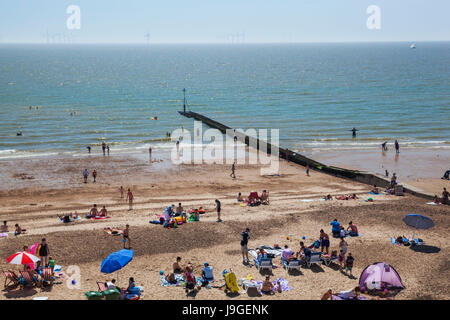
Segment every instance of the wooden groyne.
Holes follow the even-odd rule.
[[[385,188],[390,185],[390,180],[383,176],[372,172],[346,169],[328,165],[321,163],[290,150],[278,147],[279,157],[284,159],[288,158],[289,161],[304,166],[309,165],[310,169],[338,177],[348,179],[370,185],[376,185]],[[227,126],[205,116],[191,111],[179,111],[180,115],[200,121],[210,127],[216,129],[217,129],[225,135],[227,130],[233,130],[233,128]],[[271,154],[274,147],[269,143],[263,142],[256,138],[250,137],[237,131],[234,133],[240,141],[245,141],[245,145],[250,145],[250,139],[256,139],[252,146],[256,145],[258,150],[259,150],[263,143],[268,146],[266,147],[267,153]],[[435,195],[428,194],[411,186],[403,184],[404,191],[413,195],[427,199],[433,199]]]

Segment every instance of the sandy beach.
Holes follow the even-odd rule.
[[[280,176],[261,176],[259,165],[237,165],[236,170],[237,179],[230,178],[230,165],[184,165],[176,166],[163,162],[150,164],[144,157],[128,155],[110,156],[93,155],[79,158],[50,158],[2,161],[0,200],[2,204],[0,221],[7,220],[11,230],[16,222],[27,229],[27,233],[16,237],[11,234],[6,238],[0,238],[1,269],[20,270],[21,266],[6,264],[5,258],[23,247],[40,241],[41,237],[46,237],[53,259],[65,272],[69,266],[78,265],[81,271],[80,289],[68,289],[65,280],[49,289],[3,290],[0,299],[30,299],[36,297],[47,297],[51,299],[85,299],[85,291],[97,290],[96,281],[104,281],[119,277],[119,285],[126,286],[128,277],[134,277],[138,285],[145,287],[143,299],[190,299],[181,287],[162,287],[159,271],[170,272],[176,257],[181,256],[184,262],[191,261],[195,267],[195,275],[199,277],[204,261],[213,267],[216,280],[211,289],[202,288],[194,299],[230,299],[218,287],[224,284],[221,274],[224,269],[232,268],[239,280],[251,274],[257,280],[264,280],[255,267],[243,265],[239,242],[241,233],[246,227],[251,228],[248,248],[252,249],[260,245],[287,244],[296,252],[299,248],[299,240],[304,236],[308,245],[318,238],[322,228],[331,235],[330,222],[336,218],[346,227],[351,220],[357,225],[363,237],[347,238],[349,250],[355,258],[352,278],[343,275],[335,265],[302,269],[301,275],[288,275],[281,265],[279,257],[274,262],[273,279],[285,278],[292,290],[258,298],[249,298],[243,289],[235,299],[320,299],[325,290],[342,291],[354,288],[363,269],[374,262],[387,262],[398,271],[405,287],[394,299],[449,299],[449,207],[426,205],[427,200],[411,196],[369,195],[370,186],[314,172],[308,178],[304,168],[285,161],[280,161]],[[111,253],[122,248],[122,238],[109,235],[104,231],[104,227],[124,227],[127,222],[130,226],[131,244],[135,258],[117,274],[104,274],[100,272],[100,262]],[[166,229],[159,225],[150,224],[168,205],[180,203],[186,208],[203,206],[208,212],[200,217],[200,221],[181,225],[176,229]],[[433,219],[436,227],[415,233],[427,243],[419,250],[390,244],[390,236],[411,235],[415,231],[403,223],[402,218],[409,213],[423,214]],[[112,218],[99,221],[84,219],[67,224],[60,222],[56,215],[76,211],[84,217],[94,203],[100,206],[105,205]],[[246,196],[252,191],[260,192],[265,189],[270,191],[270,205],[242,208],[236,200],[238,191]],[[338,195],[351,193],[358,194],[359,200],[339,201],[319,201],[325,194]],[[135,197],[134,209],[128,212],[128,204],[120,196],[119,189],[121,185],[132,190]],[[83,168],[96,169],[98,173],[97,182],[84,184],[82,180]],[[222,222],[218,224],[214,207],[214,199],[222,201]],[[441,186],[433,179],[426,182],[438,191]],[[331,250],[338,249],[338,240],[331,238]],[[374,198],[374,202],[363,202],[370,197]]]

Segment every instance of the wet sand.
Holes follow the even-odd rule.
[[[357,287],[359,275],[367,265],[380,261],[388,262],[398,271],[406,288],[394,299],[449,299],[449,206],[428,206],[425,200],[408,195],[401,197],[383,195],[373,196],[368,194],[369,186],[311,171],[311,177],[306,177],[304,168],[285,161],[280,162],[280,176],[261,176],[258,165],[237,165],[235,179],[230,178],[230,165],[185,165],[173,167],[163,162],[150,164],[144,158],[112,155],[65,159],[49,159],[39,161],[19,160],[3,163],[0,175],[6,180],[0,192],[1,209],[0,220],[7,220],[10,227],[17,223],[28,230],[27,234],[0,239],[0,252],[4,258],[46,236],[49,244],[50,254],[65,272],[71,264],[81,268],[81,289],[69,289],[64,282],[49,289],[39,289],[2,291],[0,299],[27,299],[44,296],[50,299],[85,299],[84,292],[97,289],[96,281],[104,281],[119,277],[119,285],[126,286],[128,277],[133,276],[138,284],[144,286],[144,299],[190,299],[181,287],[161,287],[159,271],[169,272],[176,257],[181,256],[184,262],[190,261],[194,264],[196,276],[200,276],[201,267],[206,260],[213,268],[217,280],[212,289],[202,288],[194,299],[229,299],[224,292],[215,287],[223,284],[221,273],[225,269],[232,268],[239,279],[251,274],[258,280],[264,280],[255,268],[243,265],[240,250],[240,232],[247,227],[251,227],[249,249],[260,245],[287,244],[294,250],[299,250],[298,240],[304,236],[308,244],[317,239],[321,228],[331,234],[330,220],[336,218],[346,226],[352,219],[364,236],[348,239],[349,251],[355,256],[354,279],[341,274],[334,265],[302,269],[302,275],[288,275],[281,267],[279,258],[275,260],[274,278],[286,278],[293,290],[253,299],[319,299],[326,290],[342,291]],[[108,226],[123,228],[126,223],[130,224],[130,235],[135,257],[119,274],[106,275],[100,272],[101,261],[111,253],[122,248],[122,238],[108,235],[103,229]],[[427,244],[420,252],[390,244],[390,236],[412,235],[413,231],[401,221],[407,213],[420,213],[430,217],[436,222],[436,227],[417,233]],[[159,225],[148,224],[168,206],[180,202],[185,208],[202,206],[208,210],[198,221],[168,230]],[[84,216],[94,203],[106,206],[112,218],[100,221],[86,220],[64,224],[57,219],[56,214],[76,211]],[[237,192],[247,195],[252,191],[260,192],[264,189],[270,190],[270,206],[242,207],[236,201]],[[326,194],[338,195],[355,192],[361,199],[345,201],[317,201]],[[129,212],[127,203],[120,196],[119,185],[132,189],[135,197],[134,209]],[[82,183],[82,173],[84,167],[98,170],[97,183]],[[215,222],[214,199],[222,201],[222,223]],[[20,266],[9,265],[2,258],[0,269],[20,270]],[[338,248],[338,240],[331,239],[331,251]],[[250,299],[242,290],[237,299]],[[23,173],[35,179],[23,179],[17,174]],[[370,197],[376,200],[372,203],[362,201]],[[285,238],[292,233],[291,241]]]
[[[416,187],[426,192],[439,195],[440,196],[444,186],[449,190],[450,185],[450,181],[440,179],[446,171],[450,169],[450,150],[444,149],[405,149],[400,150],[400,154],[396,154],[394,149],[390,149],[386,152],[381,152],[381,150],[363,150],[365,149],[353,150],[332,151],[312,153],[312,158],[316,160],[327,164],[349,169],[355,169],[369,171],[385,175],[385,170],[388,170],[390,176],[395,172],[399,181]]]

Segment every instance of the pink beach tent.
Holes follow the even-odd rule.
[[[381,289],[381,287],[396,288],[403,289],[404,287],[399,274],[393,267],[386,263],[382,262],[377,262],[365,268],[360,276],[359,285],[362,288],[366,288],[370,290],[375,289]]]

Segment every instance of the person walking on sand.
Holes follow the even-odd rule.
[[[235,173],[235,163],[234,161],[231,168],[231,172],[230,177],[232,177],[234,179],[236,178]]]
[[[128,189],[127,196],[126,200],[129,201],[129,211],[131,211],[132,210],[133,202],[134,197],[130,189]]]
[[[120,190],[121,198],[122,200],[124,195],[124,190],[123,186],[120,186]]]
[[[129,233],[129,226],[128,223],[123,231],[122,236],[123,234],[123,248],[126,249],[126,243],[128,242],[128,247],[127,249],[131,249],[131,243]]]
[[[306,175],[309,176],[310,176],[309,171],[310,173],[310,168],[308,163],[306,166]]]
[[[96,181],[97,173],[95,169],[94,169],[92,173],[93,179],[94,184]]]
[[[350,276],[353,277],[352,272],[352,270],[354,262],[354,258],[351,253],[349,253],[346,259],[345,268],[345,274],[348,275],[347,271],[350,271]]]
[[[248,257],[248,246],[247,248],[248,242],[250,229],[247,227],[241,234],[241,240],[240,245],[241,243],[241,249],[243,260],[243,264],[248,264],[250,261]]]
[[[394,145],[395,143],[395,148],[397,155],[399,152],[399,144],[397,140],[396,139]]]
[[[84,181],[84,183],[87,183],[87,181],[89,173],[87,169],[85,169],[83,173]]]
[[[103,140],[102,144],[102,148],[103,154],[105,157],[106,145],[106,144]]]
[[[217,215],[218,217],[217,222],[222,222],[221,217],[221,204],[219,200],[217,198],[215,201],[216,205]]]

